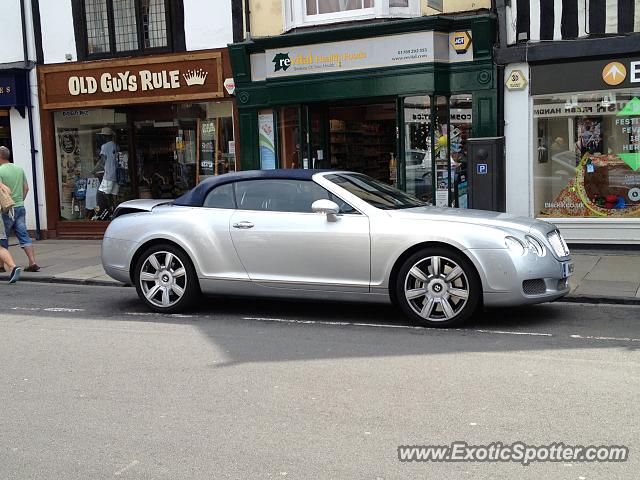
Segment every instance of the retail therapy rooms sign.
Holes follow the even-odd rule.
[[[149,57],[136,59],[43,66],[39,69],[41,85],[43,108],[60,108],[98,106],[185,100],[198,100],[223,97],[220,53],[211,52],[176,56]]]
[[[345,41],[288,47],[266,50],[264,54],[253,55],[252,61],[264,62],[265,78],[275,78],[287,76],[335,72],[436,62],[450,62],[450,49],[449,34],[427,31]],[[472,60],[472,52],[468,58],[456,58],[455,61]]]

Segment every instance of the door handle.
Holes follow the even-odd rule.
[[[243,229],[249,229],[254,227],[254,224],[248,221],[242,221],[240,222],[234,223],[233,226],[234,228]]]

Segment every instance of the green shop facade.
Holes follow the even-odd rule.
[[[455,17],[426,17],[290,34],[233,44],[229,48],[236,89],[241,161],[241,169],[302,168],[343,169],[361,172],[393,185],[436,205],[467,207],[467,140],[472,137],[494,137],[497,133],[497,79],[492,57],[495,29],[494,19],[489,13]]]

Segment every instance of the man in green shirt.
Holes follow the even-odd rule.
[[[15,283],[20,276],[21,268],[16,266],[11,254],[9,250],[0,245],[0,263],[8,265],[11,275],[10,273],[9,283]],[[4,223],[0,220],[0,241],[6,238],[4,227]],[[0,190],[9,195],[11,194],[11,190],[6,186],[0,182]]]
[[[31,239],[28,233],[26,223],[26,211],[24,205],[24,201],[29,189],[24,170],[20,167],[10,162],[11,153],[7,147],[0,146],[0,182],[7,186],[11,191],[11,195],[15,203],[13,211],[2,215],[2,219],[4,224],[4,228],[7,238],[0,240],[0,245],[5,248],[8,248],[8,237],[12,229],[29,260],[29,265],[24,271],[37,272],[40,268],[35,261],[35,254]],[[4,270],[4,265],[0,265],[0,272]]]

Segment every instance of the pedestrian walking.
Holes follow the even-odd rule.
[[[9,284],[13,284],[19,279],[21,272],[21,268],[16,265],[9,250],[5,248],[1,245],[2,241],[6,239],[6,236],[4,226],[4,222],[0,222],[0,261],[3,265],[7,265],[10,270]],[[0,182],[0,189],[10,196],[11,190],[7,186]]]
[[[24,201],[29,189],[28,184],[24,170],[10,161],[11,153],[7,147],[0,146],[0,182],[10,189],[12,198],[15,203],[13,211],[2,215],[2,219],[4,224],[4,239],[0,239],[0,245],[8,250],[8,237],[13,229],[21,247],[27,256],[30,265],[23,270],[31,272],[37,272],[40,268],[37,264],[35,258],[35,253],[31,238],[28,233],[26,223],[26,211],[24,205]],[[0,263],[0,272],[4,271],[4,265]]]

